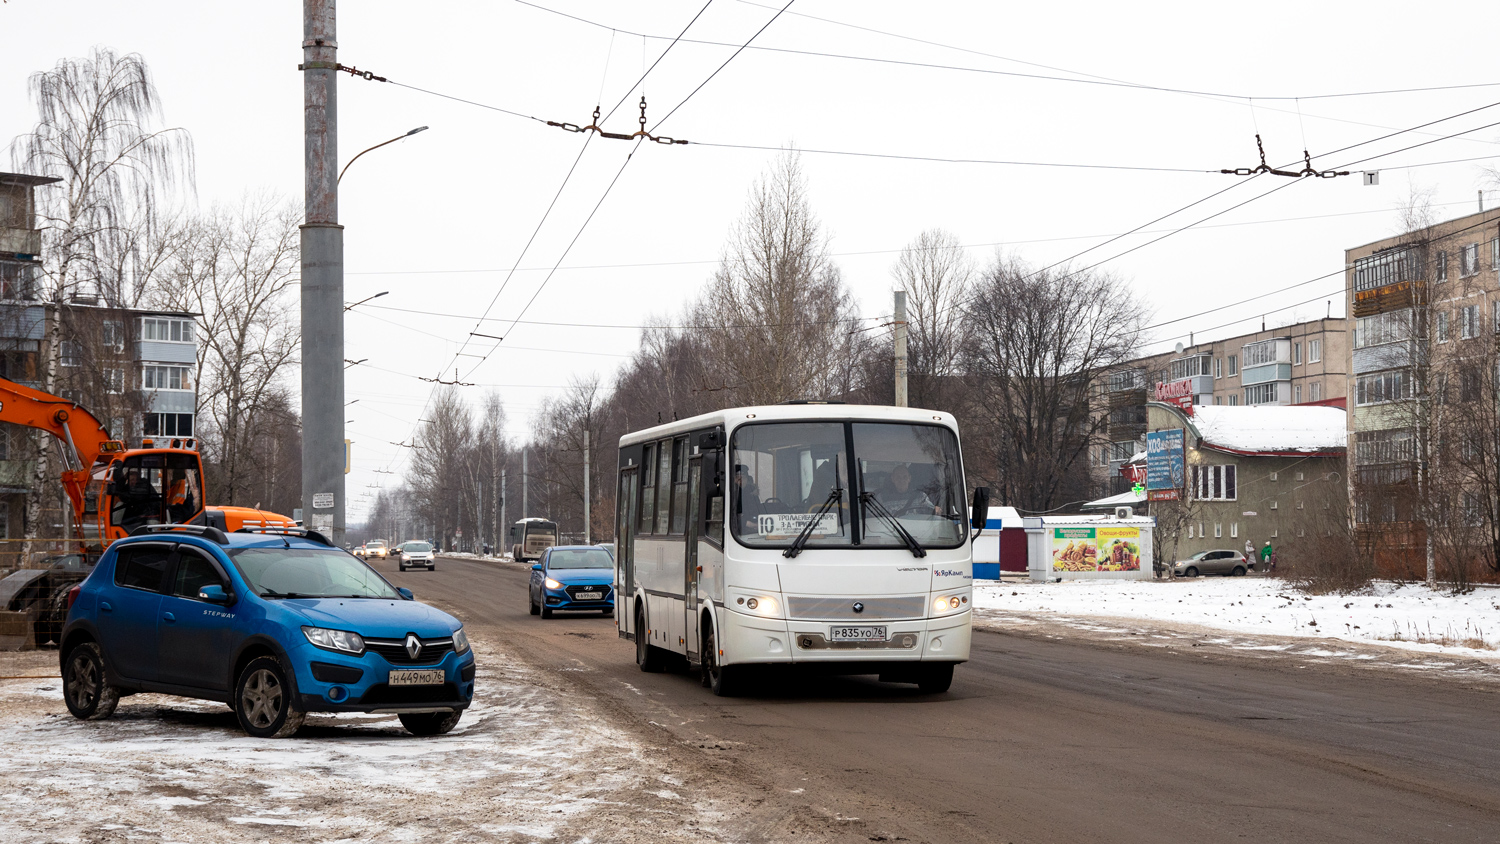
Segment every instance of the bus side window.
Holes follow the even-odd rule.
[[[704,472],[708,479],[705,491],[708,505],[703,509],[704,521],[701,533],[706,538],[722,548],[724,543],[724,496],[725,482],[723,468],[723,452],[716,453],[710,452],[704,462]]]

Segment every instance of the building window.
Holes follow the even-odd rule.
[[[1110,445],[1110,451],[1109,460],[1116,462],[1125,462],[1130,460],[1137,451],[1137,444],[1135,440],[1129,441],[1112,442]]]
[[[1314,402],[1322,400],[1321,382],[1314,381],[1310,385],[1310,395],[1309,400]]]
[[[1468,277],[1477,274],[1479,270],[1478,251],[1478,243],[1464,245],[1460,250],[1461,266],[1460,265],[1461,277]]]
[[[1500,238],[1496,238],[1491,240],[1491,261],[1492,269],[1500,270]]]
[[[1200,465],[1191,467],[1191,476],[1195,497],[1199,500],[1213,500],[1230,501],[1237,500],[1237,466],[1233,464],[1224,465]]]
[[[1462,339],[1471,339],[1478,336],[1480,331],[1480,315],[1479,304],[1463,306],[1459,311],[1461,333]]]
[[[1304,510],[1304,502],[1298,501],[1296,505],[1296,510]]]
[[[1445,343],[1449,341],[1449,327],[1450,323],[1449,314],[1446,310],[1437,311],[1436,318],[1436,329],[1437,341],[1440,343]]]
[[[1493,329],[1495,333],[1500,333],[1500,300],[1497,300],[1492,303],[1492,313]]]
[[[142,318],[142,330],[141,337],[142,341],[165,342],[177,342],[192,343],[194,339],[194,324],[192,320],[155,317]]]
[[[0,261],[0,299],[10,300],[21,299],[33,299],[33,265],[25,263],[16,263],[5,261]]]
[[[123,369],[104,369],[102,372],[104,384],[107,393],[114,394],[118,394],[123,393],[125,381]]]
[[[1293,365],[1302,365],[1302,344],[1299,342],[1293,344]]]
[[[1278,477],[1278,472],[1271,472],[1268,476],[1268,480],[1272,482],[1277,481]]]
[[[193,430],[194,416],[190,413],[148,413],[143,415],[143,436],[194,437]],[[122,429],[124,420],[118,420]],[[123,437],[123,430],[117,435]]]
[[[1110,392],[1118,392],[1146,388],[1146,382],[1144,370],[1134,369],[1111,372],[1108,377],[1108,388]]]
[[[1308,340],[1308,363],[1321,362],[1321,339]]]
[[[1190,524],[1187,530],[1187,538],[1192,539],[1194,538],[1194,526]]]
[[[115,417],[111,419],[108,431],[110,437],[117,440],[124,440],[127,435],[125,417]],[[188,426],[191,427],[190,421]]]
[[[1411,334],[1410,328],[1412,316],[1410,308],[1367,317],[1357,318],[1355,326],[1355,348],[1362,348],[1391,342],[1404,341],[1410,338]]]
[[[190,391],[194,389],[192,373],[192,368],[185,366],[146,365],[142,367],[143,380],[142,378],[143,389],[152,390],[186,390]]]
[[[1436,276],[1435,281],[1440,283],[1448,281],[1447,260],[1446,252],[1438,251],[1435,257]]]
[[[1222,538],[1223,532],[1222,523],[1216,521],[1215,526],[1214,534],[1215,538]]]
[[[1357,293],[1409,281],[1417,277],[1416,267],[1417,251],[1406,247],[1390,249],[1355,260],[1354,286]]]
[[[1300,404],[1302,401],[1302,385],[1298,384],[1293,386],[1293,403]]]
[[[1219,379],[1223,377],[1223,360],[1220,358],[1214,358],[1213,374],[1215,379]],[[1497,313],[1500,313],[1500,309],[1497,309]],[[1499,321],[1496,325],[1500,325]]]
[[[1304,480],[1304,473],[1300,471],[1294,473],[1294,478],[1296,481],[1300,481]]]
[[[1230,526],[1230,536],[1234,538],[1238,537],[1238,522],[1232,522]]]
[[[1216,395],[1214,398],[1214,405],[1222,405],[1222,397]]]
[[[1265,383],[1244,388],[1246,405],[1256,405],[1274,403],[1278,401],[1278,394],[1277,387],[1279,382]]]
[[[80,344],[71,340],[62,340],[59,346],[59,362],[62,367],[77,367],[82,365],[82,352]]]
[[[1238,373],[1238,357],[1235,355],[1231,355],[1227,356],[1227,369],[1228,377],[1235,377]]]
[[[1238,394],[1232,394],[1228,396],[1229,406],[1238,406],[1239,400]]]
[[[117,352],[123,351],[124,345],[124,336],[123,323],[115,320],[104,320],[102,324],[101,337],[104,347],[113,349]]]
[[[1270,503],[1270,510],[1278,510],[1278,504],[1276,500],[1272,500]]]
[[[1243,346],[1243,353],[1242,362],[1245,367],[1251,367],[1270,363],[1285,362],[1285,358],[1280,358],[1281,341],[1273,340],[1267,340]]]

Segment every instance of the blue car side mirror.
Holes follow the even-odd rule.
[[[543,570],[543,566],[539,563],[538,564],[534,564],[531,568],[532,571],[537,571],[539,572]]]
[[[412,591],[404,587],[398,587],[397,591],[404,600],[414,600],[414,595]]]
[[[211,603],[228,605],[232,600],[232,594],[226,591],[222,585],[208,585],[201,588],[198,593],[198,599]]]

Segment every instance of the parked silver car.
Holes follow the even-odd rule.
[[[397,557],[399,569],[404,572],[410,568],[424,567],[430,571],[435,570],[435,557],[432,545],[423,541],[407,541],[396,548],[393,555]]]
[[[1201,575],[1217,574],[1241,576],[1254,569],[1254,562],[1247,560],[1243,552],[1234,550],[1210,550],[1197,553],[1187,559],[1174,563],[1175,575],[1181,577],[1195,577]]]

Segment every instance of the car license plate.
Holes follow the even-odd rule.
[[[439,685],[445,682],[445,670],[441,669],[434,670],[394,670],[389,673],[388,685],[395,686]]]
[[[602,592],[592,591],[585,592],[581,591],[574,594],[573,597],[576,600],[598,600],[602,598]]]
[[[835,626],[830,629],[830,641],[837,642],[853,642],[886,641],[888,637],[886,625],[878,626]]]

